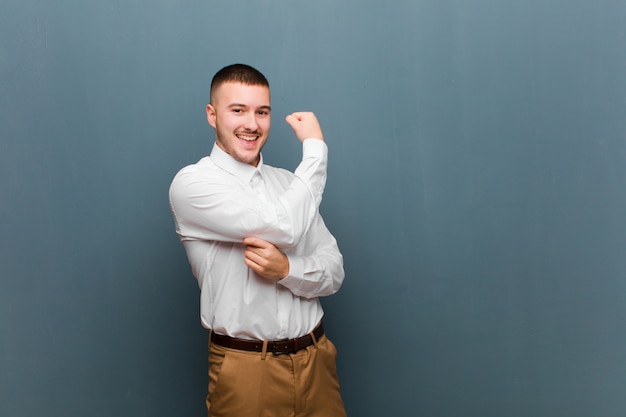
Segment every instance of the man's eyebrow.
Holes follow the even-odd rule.
[[[237,103],[232,103],[227,106],[229,108],[235,107],[239,107],[248,108],[249,106],[245,104]],[[269,105],[265,105],[258,107],[258,109],[262,109],[264,110],[271,111],[271,106]]]

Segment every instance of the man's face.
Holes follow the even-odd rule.
[[[206,107],[208,123],[216,130],[216,142],[219,147],[238,161],[257,166],[260,159],[260,153],[268,137],[270,128],[270,93],[268,87],[256,85],[249,85],[238,83],[223,83],[213,93],[213,102]]]

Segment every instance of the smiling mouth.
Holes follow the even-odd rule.
[[[254,135],[250,134],[236,134],[236,136],[240,139],[245,141],[250,142],[254,141],[258,139],[259,135],[255,134]]]

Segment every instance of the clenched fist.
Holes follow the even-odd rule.
[[[286,121],[291,127],[299,140],[302,141],[309,138],[324,140],[320,125],[314,113],[310,112],[296,112],[286,116]]]

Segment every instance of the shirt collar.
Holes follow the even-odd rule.
[[[233,157],[224,151],[215,143],[213,146],[210,156],[211,160],[218,166],[228,172],[245,181],[250,182],[255,174],[259,172],[260,175],[263,165],[263,158],[261,154],[257,168],[252,165],[235,160]]]

